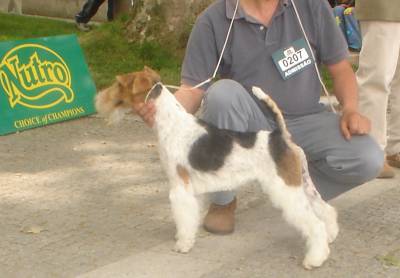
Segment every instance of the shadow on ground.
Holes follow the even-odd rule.
[[[303,241],[293,229],[285,224],[276,210],[272,209],[267,198],[263,197],[257,187],[249,186],[239,191],[239,205],[236,231],[233,235],[222,237],[214,236],[201,231],[195,248],[189,255],[178,255],[171,252],[175,230],[169,211],[167,184],[158,159],[155,137],[150,129],[134,117],[125,120],[120,126],[109,127],[99,117],[90,117],[16,134],[0,137],[0,222],[0,277],[125,277],[340,277],[400,277],[399,267],[389,264],[397,259],[395,251],[400,248],[400,190],[399,179],[371,182],[343,196],[333,202],[339,209],[342,230],[338,239],[332,247],[331,259],[322,268],[309,273],[302,269]]]

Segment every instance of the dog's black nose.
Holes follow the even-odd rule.
[[[161,94],[163,87],[161,83],[157,83],[151,90],[150,94],[149,95],[149,99],[155,99]]]

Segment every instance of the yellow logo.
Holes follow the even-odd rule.
[[[46,109],[54,106],[62,102],[71,103],[74,99],[74,93],[71,87],[71,75],[68,67],[62,57],[52,50],[44,46],[37,44],[23,44],[12,49],[5,55],[0,64],[0,85],[8,96],[9,104],[13,109],[17,104],[34,109]]]

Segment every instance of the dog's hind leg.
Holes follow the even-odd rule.
[[[300,231],[305,236],[307,243],[307,251],[302,265],[307,269],[321,266],[328,257],[330,252],[328,242],[327,232],[324,223],[316,216],[306,195],[302,187],[302,186],[287,186],[282,179],[277,176],[272,182],[264,181],[260,181],[264,191],[269,194],[271,200],[274,206],[282,209],[284,217],[288,223],[292,225]]]
[[[176,236],[176,244],[174,248],[174,251],[182,253],[187,253],[193,247],[200,220],[199,203],[198,201],[187,185],[182,183],[178,183],[173,186],[170,191],[169,196],[170,201],[174,219],[176,226],[177,231]]]
[[[302,149],[298,147],[298,150],[302,160],[303,172],[303,188],[309,200],[314,211],[318,218],[322,220],[325,224],[328,235],[328,242],[331,243],[335,240],[339,232],[339,226],[337,220],[337,213],[334,207],[330,205],[322,199],[313,182],[310,176],[308,169],[308,165],[306,157]]]

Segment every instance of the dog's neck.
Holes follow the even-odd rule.
[[[194,116],[186,112],[186,111],[182,106],[175,98],[172,94],[167,96],[166,93],[160,96],[155,102],[156,109],[155,122],[154,127],[160,135],[163,134],[168,134],[175,131],[173,130],[186,125],[190,122],[194,122]]]

